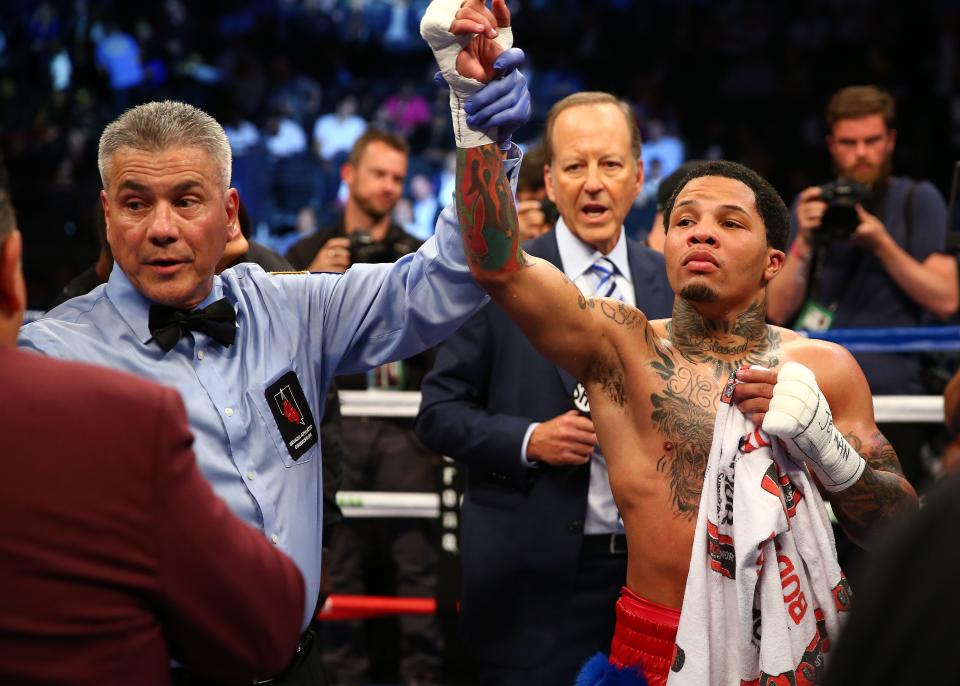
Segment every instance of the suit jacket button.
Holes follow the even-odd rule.
[[[582,533],[583,529],[583,523],[577,519],[573,521],[568,524],[568,529],[570,533]]]

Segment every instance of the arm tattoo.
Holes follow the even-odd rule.
[[[456,204],[466,253],[469,262],[483,270],[494,272],[513,272],[525,266],[520,247],[518,221],[512,190],[504,175],[499,152],[495,143],[482,146],[457,150]]]
[[[871,531],[878,526],[900,515],[903,511],[916,507],[916,497],[903,475],[895,451],[881,432],[877,431],[865,441],[853,433],[846,434],[845,439],[867,462],[868,466],[860,479],[852,487],[832,496],[834,511],[847,533],[858,543],[867,540]]]
[[[608,318],[618,325],[624,326],[630,330],[642,327],[647,321],[645,316],[637,309],[629,306],[624,303],[606,299],[595,299],[599,304],[601,312]]]

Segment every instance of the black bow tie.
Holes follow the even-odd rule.
[[[233,307],[225,296],[203,309],[186,312],[168,306],[158,305],[151,306],[148,325],[153,338],[165,352],[171,350],[185,333],[191,330],[205,333],[223,346],[228,347],[234,342],[236,334],[236,317]]]

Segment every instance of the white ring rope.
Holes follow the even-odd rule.
[[[339,394],[343,416],[397,417],[410,418],[416,417],[420,402],[420,393],[415,391],[385,391],[381,390],[353,391],[340,390]],[[944,419],[943,397],[939,396],[892,395],[888,396],[874,396],[874,410],[877,423],[942,423]]]
[[[345,517],[360,518],[395,517],[424,518],[437,518],[439,514],[439,495],[435,493],[410,493],[354,491],[339,491],[336,497]],[[340,390],[341,413],[345,416],[398,417],[411,418],[416,416],[420,401],[420,393],[411,391],[384,391],[380,390],[358,391]],[[874,408],[877,423],[942,423],[944,419],[943,396],[898,396],[873,396]]]

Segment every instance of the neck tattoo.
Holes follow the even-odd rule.
[[[674,305],[673,317],[668,326],[668,335],[675,349],[688,361],[697,365],[711,365],[715,379],[721,380],[740,368],[756,364],[771,367],[780,363],[776,355],[781,341],[780,333],[765,324],[766,308],[765,298],[756,301],[732,320],[713,321],[704,319],[685,299],[677,298]]]

